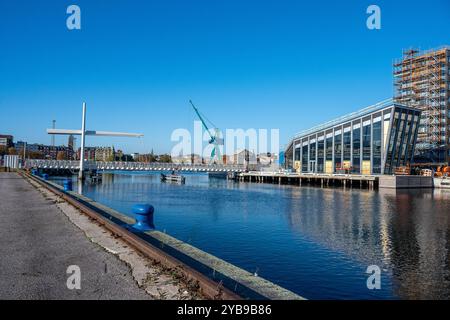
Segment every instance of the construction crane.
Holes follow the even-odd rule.
[[[190,103],[201,122],[203,126],[208,133],[210,137],[210,139],[208,143],[213,145],[212,151],[211,151],[209,163],[217,163],[222,164],[222,158],[220,150],[219,145],[223,145],[223,140],[220,136],[220,131],[212,122],[208,120],[208,121],[213,128],[214,126],[214,135],[212,134],[205,121],[206,117],[201,115],[199,111],[195,106],[191,100],[189,100]]]

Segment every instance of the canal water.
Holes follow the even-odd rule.
[[[355,189],[327,188],[234,182],[210,177],[206,174],[186,174],[186,185],[180,185],[160,182],[159,173],[120,173],[104,174],[102,183],[97,185],[85,183],[80,190],[84,195],[131,216],[131,207],[137,203],[151,203],[155,209],[154,221],[156,228],[205,251],[310,299],[450,299],[450,190],[384,190],[374,191]],[[381,289],[368,290],[366,269],[372,265],[378,266],[381,271]]]

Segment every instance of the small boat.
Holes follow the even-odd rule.
[[[89,172],[88,177],[89,181],[93,184],[101,183],[102,181],[102,173],[97,172],[96,170],[93,170]]]
[[[186,183],[185,182],[185,177],[181,175],[173,173],[172,174],[165,175],[167,174],[161,174],[161,178],[160,176],[162,182],[172,182],[182,184]]]

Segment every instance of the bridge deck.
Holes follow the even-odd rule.
[[[245,171],[245,167],[243,165],[197,164],[158,163],[126,162],[111,162],[89,161],[85,161],[84,166],[85,170],[113,170],[136,171],[169,171],[174,170],[200,172],[241,172]],[[35,160],[31,159],[26,161],[26,167],[29,168],[64,170],[71,170],[75,171],[79,170],[80,165],[79,161],[63,160]]]

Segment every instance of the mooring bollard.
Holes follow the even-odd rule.
[[[72,180],[70,179],[66,179],[63,184],[64,190],[65,191],[72,191]]]
[[[136,222],[133,226],[134,228],[142,231],[146,231],[152,229],[154,229],[153,218],[154,208],[152,205],[148,204],[135,204],[132,209],[132,213],[134,214]]]
[[[45,173],[43,175],[42,173],[42,177],[44,180],[48,180],[49,175]]]

